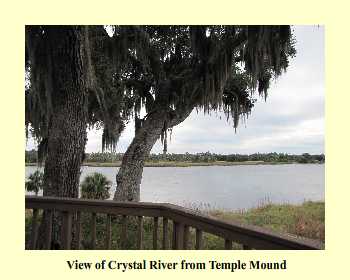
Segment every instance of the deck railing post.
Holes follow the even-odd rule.
[[[46,235],[45,238],[45,249],[49,250],[51,249],[52,233],[53,214],[53,210],[48,210],[46,211],[47,219]]]
[[[163,250],[167,250],[169,245],[168,242],[169,244],[168,229],[168,219],[163,217],[163,245],[162,243]]]
[[[201,250],[202,248],[202,244],[203,234],[202,230],[198,229],[196,229],[196,242],[195,249],[197,250]]]
[[[143,216],[138,216],[138,226],[137,243],[137,248],[141,250],[143,249]]]
[[[232,240],[226,239],[225,240],[225,249],[228,250],[232,250]]]
[[[172,249],[175,250],[176,248],[176,229],[178,224],[174,221],[173,221],[172,236]]]
[[[30,245],[30,249],[34,250],[35,249],[36,249],[37,238],[38,234],[38,209],[33,209],[32,223],[31,238]]]
[[[96,247],[96,213],[92,213],[91,218],[91,249],[93,249],[93,251]]]
[[[182,223],[177,223],[176,228],[175,237],[176,235],[175,241],[176,239],[175,245],[176,243],[176,249],[178,250],[183,249],[184,239],[184,224]]]
[[[106,221],[106,242],[105,246],[107,250],[110,249],[111,249],[111,215],[109,214],[107,214]]]
[[[70,250],[71,246],[72,234],[72,213],[71,213],[67,211],[63,211],[62,214],[62,222],[61,237],[62,249],[65,250]]]
[[[122,217],[122,221],[121,238],[121,245],[122,249],[126,249],[127,244],[126,240],[127,236],[127,217],[128,216],[124,215]]]
[[[185,225],[184,228],[183,246],[184,251],[185,250],[188,249],[189,237],[190,231],[189,233],[190,227],[187,225]]]
[[[154,221],[153,234],[153,249],[156,250],[158,249],[158,217],[154,217]]]
[[[81,248],[81,213],[79,210],[76,214],[76,219],[75,224],[76,228],[77,242],[76,246],[77,248],[75,249],[80,250]]]

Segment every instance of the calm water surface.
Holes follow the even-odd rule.
[[[314,164],[289,164],[287,165],[260,165],[185,167],[148,167],[144,168],[141,190],[141,200],[151,202],[168,202],[189,207],[232,209],[244,209],[254,207],[266,202],[299,204],[306,200],[324,201],[324,165]],[[114,185],[111,189],[111,197],[113,197],[115,187],[115,176],[119,168],[111,167],[82,167],[81,181],[86,176],[94,172],[103,173]],[[26,178],[38,168],[27,166],[26,171]]]

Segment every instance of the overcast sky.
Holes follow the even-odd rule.
[[[280,152],[294,154],[300,154],[306,152],[313,154],[324,153],[324,96],[325,92],[324,73],[324,26],[294,26],[293,30],[297,41],[297,56],[293,58],[287,71],[271,85],[266,103],[263,98],[259,98],[245,124],[241,122],[235,134],[232,123],[227,122],[225,117],[219,118],[220,114],[205,115],[200,112],[194,112],[184,122],[173,129],[172,138],[168,146],[168,153],[190,153],[207,152],[227,154],[236,153],[253,154],[251,153]],[[102,131],[90,130],[88,134],[88,141],[85,152],[96,152],[101,151],[101,137]],[[132,121],[127,127],[118,143],[117,152],[125,152],[135,133]],[[153,154],[162,152],[162,147],[159,140],[152,150]],[[26,149],[36,148],[35,142],[29,138]]]

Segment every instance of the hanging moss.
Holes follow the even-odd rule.
[[[168,132],[171,127],[171,116],[177,116],[194,108],[203,110],[206,115],[212,111],[224,111],[228,120],[232,119],[234,127],[238,126],[240,118],[246,119],[254,106],[254,95],[256,91],[266,99],[271,80],[279,76],[287,68],[289,58],[295,54],[293,37],[289,26],[112,26],[109,36],[103,26],[86,26],[84,46],[87,66],[86,81],[88,88],[88,101],[87,108],[90,126],[97,126],[103,128],[102,148],[114,150],[126,123],[133,115],[139,118],[142,107],[146,110],[146,118],[149,113],[156,110],[162,110],[169,113],[168,119],[164,119],[164,127],[160,138],[166,151]],[[48,54],[51,47],[47,40],[45,26],[26,26],[26,69],[30,74],[30,86],[26,93],[26,128],[31,127],[35,137],[39,140],[46,138],[52,112],[52,75],[51,66],[53,62]]]

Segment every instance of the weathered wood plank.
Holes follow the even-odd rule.
[[[38,217],[39,209],[35,209],[35,208],[33,209],[32,224],[31,234],[30,249],[32,250],[36,249],[36,246],[38,234]]]
[[[153,230],[153,249],[156,250],[158,249],[158,217],[154,217],[154,221],[153,225],[154,223]]]
[[[75,223],[76,231],[77,238],[76,239],[77,245],[76,243],[77,248],[75,249],[80,250],[81,248],[81,240],[82,236],[81,229],[81,213],[79,210],[76,214],[76,219]]]
[[[176,249],[179,250],[183,249],[184,239],[184,224],[182,223],[177,223],[176,228],[176,245]]]
[[[35,208],[42,209],[55,209],[59,211],[68,211],[73,212],[77,211],[93,213],[100,213],[118,215],[135,216],[160,217],[162,209],[158,206],[162,204],[149,203],[143,202],[118,202],[111,200],[93,200],[68,198],[46,197],[42,197],[26,196],[25,205],[26,209],[31,209]]]
[[[143,249],[143,218],[142,216],[138,216],[138,226],[137,243],[137,248],[141,250]]]
[[[46,211],[47,219],[47,228],[44,230],[46,231],[45,236],[45,249],[50,250],[51,248],[52,236],[52,232],[53,214],[53,210],[48,210]]]
[[[162,246],[163,250],[165,250],[169,249],[169,244],[168,227],[168,219],[163,217],[163,236],[162,243],[163,241]]]
[[[127,217],[128,216],[124,215],[122,217],[122,222],[121,239],[121,245],[122,249],[126,249],[127,241]]]
[[[62,214],[62,220],[61,237],[62,249],[65,250],[70,250],[71,246],[72,234],[72,213],[71,213],[67,211],[63,211]]]
[[[188,249],[189,237],[190,231],[189,233],[190,227],[188,225],[184,225],[184,231],[183,244],[183,248],[184,250]]]
[[[201,250],[203,245],[203,231],[199,229],[196,229],[196,242],[195,249],[197,250]]]
[[[175,250],[176,248],[176,230],[177,224],[174,220],[173,222],[172,233],[172,249]]]
[[[107,214],[106,221],[106,242],[105,246],[107,250],[111,249],[111,215],[109,214]]]
[[[232,250],[232,240],[226,239],[225,240],[225,250]]]
[[[93,251],[96,247],[96,213],[92,213],[91,218],[91,248]]]

